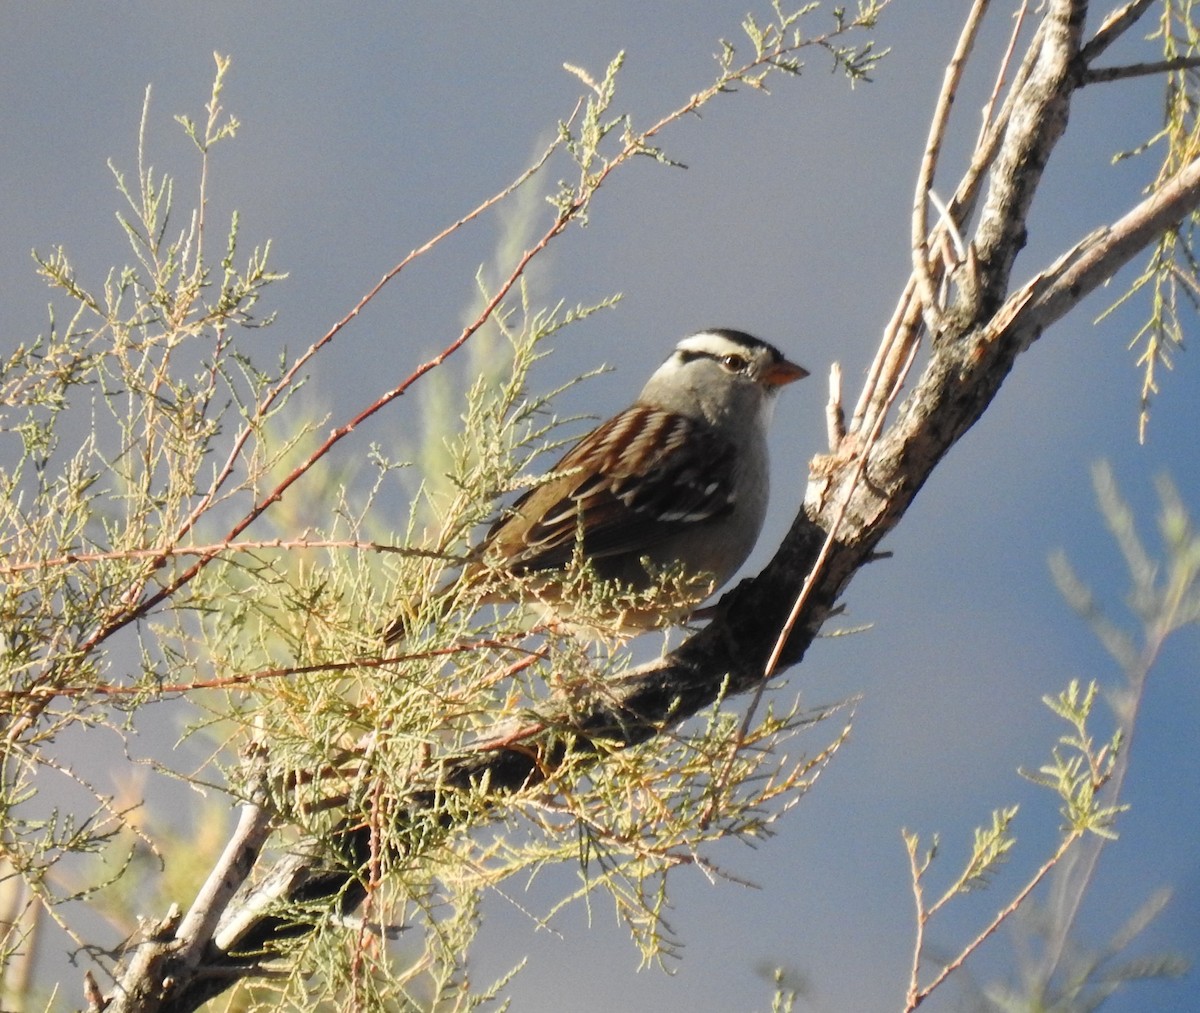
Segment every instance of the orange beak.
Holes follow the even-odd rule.
[[[808,370],[786,359],[782,359],[767,370],[763,380],[768,386],[779,387],[804,378],[810,375]]]

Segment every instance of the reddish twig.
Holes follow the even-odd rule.
[[[190,556],[215,556],[272,549],[291,551],[340,549],[446,560],[451,559],[446,553],[358,539],[276,539],[228,541],[207,544],[73,553],[42,559],[0,563],[0,575],[10,575],[25,572],[74,565],[129,559]]]
[[[200,690],[227,689],[285,677],[378,668],[409,661],[445,657],[482,650],[508,651],[529,655],[504,669],[496,681],[515,673],[544,656],[544,651],[522,647],[519,643],[497,638],[483,638],[435,649],[383,656],[368,655],[345,660],[321,662],[305,665],[271,667],[233,675],[182,683],[164,684],[153,687],[155,696],[183,694]],[[0,692],[0,699],[48,699],[58,696],[78,698],[90,695],[105,696],[131,696],[147,694],[147,685],[120,685],[108,683],[85,686],[34,687],[26,690]]]
[[[937,975],[924,987],[918,987],[918,974],[921,950],[915,949],[911,978],[903,1013],[909,1013],[916,1008],[994,934],[1005,921],[1010,918],[1032,892],[1058,864],[1069,850],[1081,836],[1081,831],[1073,830],[1064,837],[1055,852],[1034,874],[1020,891],[1012,898],[956,957],[944,965]],[[928,913],[923,910],[919,882],[914,882],[914,893],[916,898],[918,917],[918,946],[923,938],[923,927]],[[916,871],[914,858],[914,877]]]

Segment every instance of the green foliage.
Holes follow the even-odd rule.
[[[1141,642],[1103,613],[1095,596],[1060,553],[1050,560],[1054,578],[1067,603],[1088,622],[1098,639],[1128,679],[1126,693],[1139,694],[1146,675],[1165,638],[1200,621],[1200,538],[1174,486],[1165,475],[1156,482],[1161,507],[1157,525],[1162,543],[1161,559],[1155,558],[1136,531],[1133,512],[1120,495],[1110,468],[1102,462],[1093,470],[1093,480],[1101,512],[1128,569],[1130,588],[1125,600],[1141,636]],[[1124,721],[1130,717],[1128,698],[1123,701],[1118,712]]]
[[[229,63],[220,57],[201,146],[201,183],[195,207],[177,226],[175,181],[148,166],[145,140],[150,94],[143,109],[136,182],[113,166],[113,176],[126,208],[117,219],[134,259],[94,285],[82,279],[62,246],[35,257],[40,274],[69,309],[64,326],[52,305],[48,331],[14,350],[0,366],[0,660],[4,685],[0,849],[13,911],[3,939],[5,982],[18,1006],[34,998],[14,983],[22,960],[28,962],[47,914],[71,935],[64,911],[79,903],[96,904],[136,878],[130,874],[147,841],[133,827],[136,800],[114,798],[111,785],[92,784],[95,771],[77,769],[55,753],[59,740],[88,728],[121,727],[121,711],[134,708],[181,671],[189,613],[213,608],[213,600],[185,589],[184,538],[209,532],[229,501],[250,494],[269,458],[254,459],[255,433],[270,413],[255,408],[270,379],[252,367],[241,346],[243,332],[271,320],[256,316],[258,300],[279,276],[268,265],[269,246],[254,250],[239,266],[237,216],[231,218],[220,260],[210,264],[205,248],[206,171],[211,148],[235,131],[217,102]],[[73,798],[73,805],[48,811],[40,797],[56,780],[51,796]],[[232,429],[244,438],[232,453],[222,438]]]
[[[1189,309],[1200,310],[1200,267],[1193,252],[1197,218],[1195,213],[1173,228],[1166,230],[1151,250],[1146,265],[1129,287],[1101,316],[1100,320],[1140,292],[1149,294],[1150,314],[1128,343],[1142,372],[1139,438],[1144,440],[1149,421],[1152,397],[1159,392],[1160,370],[1172,370],[1174,356],[1183,350]],[[1149,38],[1160,42],[1164,60],[1175,68],[1164,73],[1164,110],[1162,127],[1138,148],[1116,155],[1116,161],[1154,151],[1160,154],[1159,170],[1150,190],[1159,190],[1200,153],[1200,119],[1196,118],[1200,94],[1200,77],[1192,63],[1200,53],[1200,32],[1194,0],[1162,0],[1158,30]]]
[[[44,714],[49,702],[69,698],[82,716],[86,693],[104,680],[96,649],[118,630],[148,614],[156,590],[170,586],[162,555],[203,521],[217,497],[247,488],[258,472],[229,484],[229,472],[213,472],[211,460],[223,428],[249,418],[267,379],[249,368],[237,345],[237,330],[258,323],[252,312],[264,289],[279,277],[267,268],[267,250],[255,250],[242,270],[235,268],[237,221],[233,219],[218,273],[204,259],[204,230],[197,211],[182,231],[171,234],[173,182],[145,165],[145,150],[139,150],[138,186],[131,188],[123,174],[113,171],[133,216],[118,216],[137,262],[110,273],[97,296],[79,279],[63,249],[37,259],[41,275],[75,307],[65,329],[52,317],[49,331],[11,356],[0,373],[3,433],[10,434],[6,464],[0,472],[0,545],[5,562],[0,614],[3,623],[10,744],[52,734],[71,718],[71,709]],[[151,683],[168,674],[160,656],[150,657],[142,678]]]
[[[1026,775],[1033,782],[1054,791],[1063,801],[1062,812],[1067,833],[1080,836],[1088,831],[1109,839],[1115,839],[1116,835],[1112,828],[1117,815],[1129,807],[1121,805],[1104,805],[1097,796],[1111,778],[1117,762],[1122,734],[1119,728],[1108,743],[1097,748],[1087,726],[1098,688],[1093,681],[1081,695],[1078,680],[1073,680],[1065,691],[1055,697],[1047,696],[1042,699],[1052,711],[1072,727],[1071,733],[1061,737],[1049,763]]]
[[[1136,912],[1106,946],[1096,950],[1074,942],[1072,935],[1079,910],[1093,883],[1098,860],[1116,816],[1127,808],[1120,801],[1123,783],[1128,771],[1137,718],[1151,672],[1168,639],[1200,622],[1200,538],[1173,484],[1165,477],[1158,480],[1160,550],[1153,552],[1137,534],[1133,511],[1121,496],[1110,468],[1099,463],[1092,473],[1100,510],[1128,569],[1129,587],[1123,598],[1132,619],[1127,628],[1105,614],[1096,597],[1060,554],[1051,560],[1054,577],[1066,601],[1088,623],[1119,669],[1123,680],[1102,694],[1112,712],[1115,729],[1107,745],[1097,748],[1085,726],[1097,693],[1094,684],[1083,694],[1075,683],[1060,697],[1047,701],[1073,728],[1060,742],[1066,758],[1056,750],[1054,762],[1038,773],[1042,782],[1055,784],[1065,800],[1063,812],[1069,826],[1092,831],[1073,860],[1055,871],[1051,899],[1019,924],[1032,939],[1025,951],[1031,954],[1020,969],[1022,985],[1011,992],[999,986],[990,991],[1002,996],[1023,994],[1026,1007],[1071,1011],[1096,1009],[1116,988],[1145,978],[1179,976],[1186,970],[1186,962],[1171,953],[1129,958],[1124,951],[1168,902],[1169,891],[1160,891]],[[997,1009],[1013,1008],[1001,1002]]]
[[[888,0],[859,0],[856,13],[849,18],[844,7],[833,8],[834,27],[832,31],[808,37],[802,27],[803,19],[820,11],[820,3],[813,2],[794,10],[785,9],[781,0],[771,0],[775,20],[761,25],[751,12],[747,14],[742,26],[754,49],[755,61],[767,69],[743,77],[744,83],[760,89],[771,70],[799,75],[804,66],[794,53],[808,46],[817,46],[833,57],[833,69],[845,73],[851,85],[872,80],[870,75],[889,50],[876,51],[872,39],[857,45],[844,45],[838,40],[851,27],[873,28]],[[726,41],[718,58],[724,72],[732,72],[736,49]]]
[[[563,65],[586,85],[590,93],[577,107],[575,116],[559,123],[560,140],[576,166],[577,179],[560,181],[554,194],[548,198],[562,222],[574,220],[586,225],[587,205],[595,192],[611,172],[634,156],[648,156],[666,165],[679,166],[654,141],[664,128],[683,117],[699,112],[714,99],[743,85],[764,92],[769,78],[779,75],[797,76],[804,67],[797,54],[812,47],[831,54],[835,68],[845,73],[852,84],[870,80],[870,74],[887,53],[875,50],[872,41],[847,45],[844,39],[872,28],[890,0],[860,0],[856,14],[848,18],[844,8],[833,8],[833,27],[808,36],[800,26],[821,10],[819,3],[807,3],[793,10],[784,6],[781,0],[772,0],[772,19],[764,23],[749,13],[741,25],[753,51],[745,57],[733,43],[721,39],[717,78],[681,106],[647,127],[638,129],[630,115],[611,113],[624,53],[617,53],[599,83],[585,70],[572,65]],[[616,144],[605,145],[612,136],[620,136]],[[581,106],[583,113],[575,123]]]
[[[917,936],[907,1009],[914,1009],[1004,923],[1013,919],[1023,941],[1019,986],[988,985],[977,996],[982,1008],[995,1011],[1040,1010],[1076,1013],[1094,1010],[1122,986],[1143,979],[1182,975],[1188,965],[1176,955],[1125,958],[1125,950],[1165,905],[1168,893],[1159,893],[1137,912],[1105,948],[1093,951],[1072,942],[1071,933],[1105,841],[1116,839],[1115,821],[1130,808],[1120,800],[1138,710],[1149,673],[1167,638],[1200,621],[1200,539],[1174,486],[1165,478],[1159,481],[1161,558],[1155,558],[1136,533],[1133,512],[1121,497],[1109,467],[1098,464],[1093,476],[1101,512],[1128,567],[1131,587],[1125,598],[1138,628],[1132,634],[1105,616],[1089,589],[1060,554],[1050,560],[1055,579],[1066,601],[1087,621],[1124,676],[1124,683],[1106,692],[1116,727],[1101,745],[1091,729],[1100,685],[1072,680],[1062,693],[1043,697],[1044,704],[1069,727],[1053,748],[1050,761],[1024,777],[1057,795],[1063,820],[1056,850],[990,923],[925,986],[917,985],[926,924],[949,900],[985,883],[1016,842],[1009,832],[1017,807],[994,812],[990,827],[976,828],[974,846],[962,872],[934,905],[925,905],[922,886],[939,848],[937,838],[922,856],[918,836],[905,831],[917,911]],[[1052,882],[1051,900],[1039,906],[1031,901],[1032,892],[1045,880]]]
[[[774,989],[770,1013],[793,1013],[797,999],[808,996],[812,989],[805,977],[785,968],[760,965],[757,969],[760,975],[769,979]]]

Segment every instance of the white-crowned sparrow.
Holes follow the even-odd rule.
[[[778,389],[809,374],[769,344],[740,331],[713,328],[684,337],[650,379],[633,405],[584,436],[553,469],[551,478],[521,496],[490,529],[459,578],[471,581],[494,567],[519,576],[561,570],[570,563],[578,541],[599,578],[621,581],[639,591],[651,586],[652,572],[681,564],[688,576],[708,575],[713,591],[727,581],[746,559],[757,540],[766,511],[768,494],[767,430]],[[625,616],[625,625],[646,626],[678,616]],[[401,618],[384,632],[389,643],[402,637],[407,624]]]

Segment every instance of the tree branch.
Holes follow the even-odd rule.
[[[919,171],[914,200],[911,227],[913,273],[927,328],[934,333],[940,331],[941,309],[930,267],[930,246],[928,238],[928,203],[955,96],[990,0],[974,0],[954,53],[946,69],[942,87],[937,101]]]
[[[1139,20],[1156,0],[1131,0],[1125,6],[1111,13],[1084,48],[1080,55],[1085,63],[1089,63],[1105,51]]]
[[[1088,68],[1081,76],[1080,84],[1104,83],[1200,68],[1200,57],[1178,57],[1173,59],[1099,68]]]

